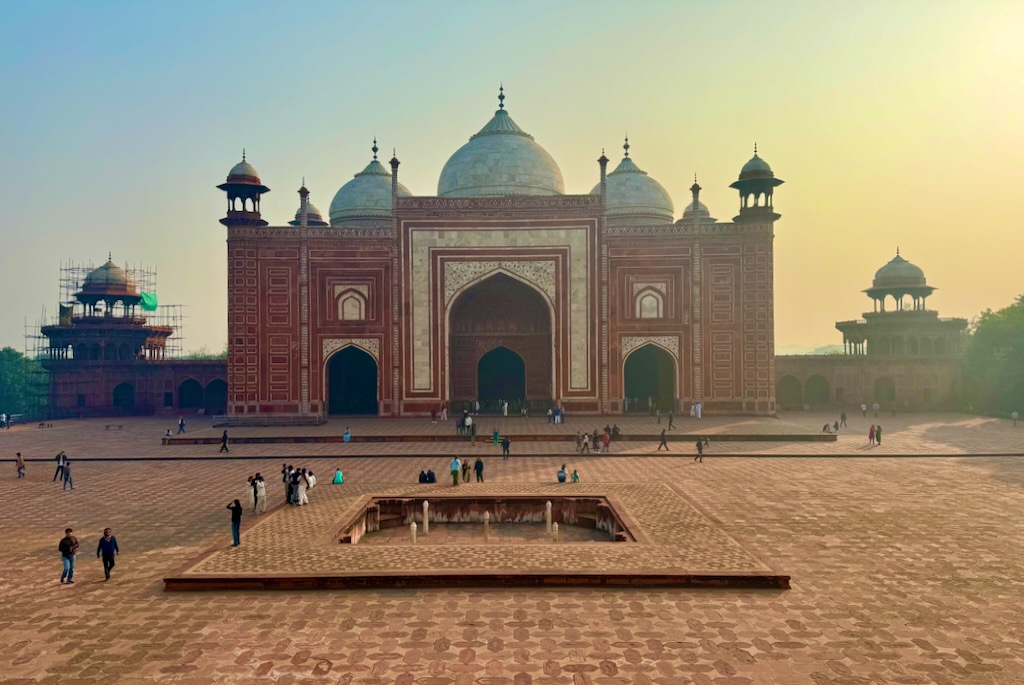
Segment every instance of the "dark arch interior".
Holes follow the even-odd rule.
[[[806,383],[804,395],[806,403],[813,405],[827,404],[830,400],[830,390],[829,385],[826,379],[819,375],[814,375],[809,378]]]
[[[660,408],[664,413],[675,409],[675,365],[670,354],[656,345],[648,344],[631,353],[626,360],[624,369],[625,395],[629,400],[629,411],[649,411]]]
[[[178,405],[180,409],[197,409],[204,406],[204,393],[202,385],[195,379],[189,378],[180,384],[178,392]]]
[[[334,354],[328,362],[327,375],[328,413],[334,415],[378,415],[378,367],[376,361],[366,352],[354,346],[349,346]]]
[[[133,385],[129,383],[121,383],[114,388],[113,393],[113,404],[115,408],[125,411],[132,409],[134,406],[134,398],[135,394]]]
[[[895,401],[896,397],[894,382],[889,377],[884,377],[876,380],[874,384],[874,389],[875,401],[882,403],[890,403]]]
[[[227,382],[222,379],[213,379],[207,386],[205,390],[205,408],[207,413],[218,414],[226,413],[228,390]]]
[[[802,406],[803,402],[803,394],[801,385],[798,379],[790,375],[786,375],[778,380],[776,390],[776,400],[779,405],[784,408],[798,408]]]
[[[513,405],[521,398],[525,397],[526,375],[526,366],[521,356],[505,347],[497,347],[481,357],[478,366],[478,396],[483,407],[500,410],[499,403],[502,399]]]

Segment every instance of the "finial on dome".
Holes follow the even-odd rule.
[[[108,251],[108,261],[112,261],[112,252]]]
[[[897,246],[896,251],[896,255],[899,256],[900,256],[900,250],[899,246]]]
[[[373,144],[371,149],[373,153],[373,159],[376,160],[377,158],[377,154],[379,149],[377,143],[376,137],[374,137],[373,140]]]
[[[243,146],[243,151],[242,160],[243,162],[246,161],[246,150]]]
[[[628,132],[625,137],[625,141],[623,147],[623,148],[625,152],[625,157],[629,157],[629,153],[630,145],[629,146]]]
[[[754,154],[756,157],[758,153],[757,144],[755,140],[754,147]]]
[[[499,87],[499,97],[498,95],[499,103],[499,109],[504,109],[504,101],[505,97],[503,91],[503,83],[501,83]]]
[[[694,178],[694,182],[696,185],[698,181],[697,177],[697,174],[695,171]]]

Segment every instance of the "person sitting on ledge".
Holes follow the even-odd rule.
[[[351,432],[348,426],[346,429],[343,435],[343,440],[345,443],[349,443],[351,439]]]
[[[164,435],[165,438],[171,438],[172,436],[171,430],[169,429],[167,429]]]
[[[432,484],[437,482],[436,475],[432,470],[428,468],[426,475],[426,482]]]
[[[344,479],[342,470],[339,467],[336,472],[332,481],[332,484],[344,484]]]
[[[576,469],[574,469],[572,474],[571,477],[571,482],[576,483],[580,481],[579,475]]]
[[[830,433],[832,432],[831,427],[827,422],[823,427],[822,429],[822,433]]]
[[[557,479],[559,483],[565,483],[567,480],[566,466],[563,464],[557,473]]]
[[[425,484],[428,482],[427,477],[427,475],[425,471],[421,470],[421,471],[418,478],[418,482],[421,484]]]

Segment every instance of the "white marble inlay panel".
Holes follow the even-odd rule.
[[[337,350],[349,346],[355,346],[369,353],[380,365],[380,357],[379,340],[375,338],[326,338],[322,340],[323,354],[322,359],[326,361],[330,354]]]
[[[488,230],[476,228],[442,229],[415,229],[410,232],[408,275],[411,294],[411,327],[410,343],[413,365],[413,386],[415,390],[432,390],[434,374],[432,351],[432,327],[444,313],[436,311],[431,295],[430,250],[435,249],[450,249],[492,251],[497,248],[569,247],[569,253],[569,318],[569,390],[590,390],[589,363],[590,335],[589,331],[590,295],[587,287],[591,258],[589,254],[588,227],[576,228],[547,228]],[[535,284],[557,302],[555,285],[545,285],[544,268],[538,265],[536,273],[509,271]],[[446,286],[445,300],[452,295]],[[481,262],[496,262],[492,257]]]
[[[656,344],[670,352],[678,365],[679,345],[679,338],[676,336],[623,336],[621,339],[621,356],[624,361],[629,353],[638,348],[650,343]]]
[[[458,261],[446,261],[444,265],[445,271],[445,293],[444,300],[446,307],[450,304],[456,293],[465,285],[489,273],[503,271],[519,276],[537,286],[547,295],[551,302],[555,302],[555,261],[515,261],[503,260],[474,262]]]

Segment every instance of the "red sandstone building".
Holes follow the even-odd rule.
[[[304,186],[295,220],[286,226],[268,226],[259,207],[267,188],[244,156],[219,187],[227,193],[228,318],[228,412],[233,422],[318,422],[330,414],[365,413],[386,416],[423,416],[447,403],[452,410],[473,403],[496,411],[507,400],[510,414],[525,405],[535,412],[559,403],[569,415],[647,411],[652,402],[664,411],[686,412],[698,402],[707,412],[766,414],[775,413],[773,290],[773,189],[782,183],[756,152],[731,185],[740,197],[740,213],[730,222],[715,221],[700,200],[696,181],[691,200],[677,221],[671,196],[630,158],[628,140],[622,161],[609,174],[603,153],[595,166],[596,187],[586,194],[566,194],[557,162],[510,118],[502,102],[490,121],[449,159],[442,170],[436,196],[414,196],[398,181],[399,159],[392,157],[388,170],[376,157],[337,192],[327,219],[311,204]]]

